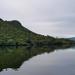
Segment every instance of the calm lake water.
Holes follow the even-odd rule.
[[[1,50],[0,52],[0,66],[1,70],[0,75],[75,75],[75,49],[73,48],[63,49],[48,49],[47,53],[46,50],[48,48],[43,48],[39,49],[41,48],[36,48],[32,50],[29,49],[29,51],[27,50],[26,52],[25,48],[20,49],[22,48],[20,48],[12,50],[12,48],[8,49],[5,50],[4,48],[3,53]],[[45,49],[44,52],[43,52],[39,50],[42,50]],[[50,52],[48,51],[50,50]],[[38,52],[39,51],[41,52]]]

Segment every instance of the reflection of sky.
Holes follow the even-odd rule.
[[[60,36],[58,37],[63,36],[61,37],[66,36],[71,36],[73,35],[74,37],[75,33],[74,34],[75,30],[75,0],[1,0],[0,3],[0,17],[4,19],[11,20],[16,19],[22,22],[23,25],[28,28],[38,33],[46,34],[47,36],[47,34],[49,35]]]

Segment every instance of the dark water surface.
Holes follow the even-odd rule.
[[[45,47],[43,48],[34,48],[30,49],[26,48],[1,48],[0,51],[0,75],[75,75],[75,50],[74,48],[62,49],[53,49]]]

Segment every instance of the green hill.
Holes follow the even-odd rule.
[[[40,35],[33,32],[22,26],[20,22],[15,20],[11,21],[5,21],[1,19],[0,20],[0,45],[35,45],[40,46],[47,45],[51,46],[52,45],[62,45],[63,44],[68,45],[72,44],[72,41],[65,39],[60,39],[49,36]]]

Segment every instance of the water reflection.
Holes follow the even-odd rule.
[[[20,67],[24,61],[26,61],[34,56],[39,55],[37,54],[41,54],[45,52],[49,52],[47,53],[54,51],[54,49],[46,47],[38,48],[40,47],[35,48],[37,47],[33,48],[26,47],[28,48],[24,47],[16,47],[18,48],[14,47],[1,47],[0,50],[0,71],[2,71],[4,69],[11,68],[17,70],[19,67],[20,69]]]
[[[18,48],[14,47],[4,47],[0,48],[0,67],[1,75],[25,75],[25,74],[30,75],[51,75],[49,74],[54,75],[69,75],[69,72],[66,71],[71,71],[75,69],[75,66],[74,68],[75,64],[73,63],[75,63],[74,59],[75,53],[74,49],[61,49],[63,50],[53,48],[45,47],[35,47],[31,48],[27,47],[16,47]],[[73,72],[75,75],[74,71]],[[66,74],[63,73],[65,72]],[[40,55],[41,54],[43,55]],[[33,59],[30,59],[31,58]]]

